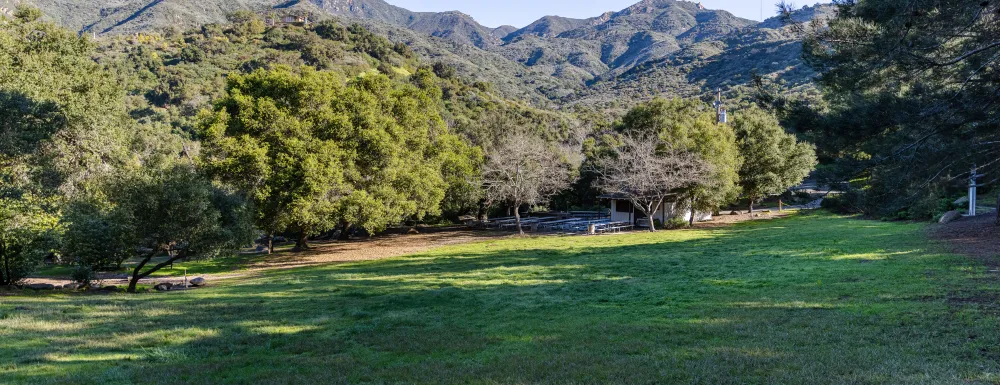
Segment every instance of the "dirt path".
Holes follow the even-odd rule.
[[[260,261],[247,265],[245,269],[231,273],[197,275],[211,282],[253,276],[265,271],[373,260],[395,257],[418,253],[445,246],[468,243],[491,239],[510,237],[511,233],[480,231],[461,228],[434,229],[420,234],[388,234],[369,239],[361,239],[343,242],[316,242],[312,244],[313,249],[305,252],[296,252],[286,251],[273,254]],[[163,283],[183,284],[183,277],[151,277],[139,281],[144,284]],[[43,283],[62,285],[70,283],[70,279],[42,278],[29,278],[27,283]],[[102,285],[127,285],[127,279],[119,278],[102,279]]]

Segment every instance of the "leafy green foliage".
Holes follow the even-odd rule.
[[[10,22],[0,23],[0,116],[4,117],[0,122],[0,166],[14,168],[18,164],[29,166],[34,180],[44,186],[47,194],[57,190],[72,191],[81,187],[88,179],[128,160],[129,150],[136,140],[128,134],[135,127],[127,112],[124,91],[118,87],[116,79],[92,59],[93,43],[51,24],[31,20],[36,18],[22,17]],[[28,8],[21,8],[20,13],[31,13]]]
[[[866,215],[890,218],[903,211],[929,218],[933,203],[944,191],[945,195],[959,194],[967,187],[970,170],[974,164],[984,167],[977,172],[990,175],[997,173],[996,162],[996,94],[998,41],[996,20],[1000,4],[987,1],[954,2],[883,0],[838,3],[838,15],[827,28],[813,28],[804,47],[804,57],[821,75],[819,79],[828,107],[817,111],[823,115],[817,131],[817,142],[840,166],[837,173],[838,180],[862,180],[866,204],[859,206]]]
[[[128,290],[133,293],[139,280],[178,260],[192,260],[213,258],[229,252],[233,252],[252,241],[253,233],[247,206],[240,195],[215,186],[212,182],[198,174],[191,166],[180,164],[163,170],[144,170],[124,175],[110,182],[111,186],[107,187],[110,202],[118,218],[122,218],[124,223],[120,223],[123,238],[131,242],[131,250],[139,250],[140,263],[133,270]],[[165,253],[170,257],[164,262],[151,266],[147,265],[153,257]]]
[[[72,201],[66,208],[61,220],[65,223],[61,251],[62,257],[86,270],[101,270],[121,267],[122,263],[135,255],[136,240],[132,238],[130,224],[132,219],[124,211],[93,198],[79,198]]]
[[[11,285],[20,283],[42,260],[53,248],[53,237],[57,227],[58,217],[52,213],[51,206],[39,198],[27,195],[16,198],[0,197],[0,285]]]
[[[738,146],[744,160],[739,170],[739,182],[744,194],[750,201],[751,211],[753,203],[769,196],[781,194],[789,188],[799,184],[813,171],[816,165],[815,148],[810,144],[798,142],[794,135],[786,133],[773,115],[755,107],[739,111],[733,121],[733,127],[736,133]]]
[[[713,211],[735,199],[740,192],[738,172],[744,157],[737,148],[736,136],[729,125],[717,124],[714,110],[700,101],[687,99],[665,99],[659,98],[635,107],[625,115],[616,130],[629,135],[651,135],[659,137],[662,142],[674,150],[686,151],[695,154],[710,165],[710,173],[700,184],[684,193],[687,199],[693,200],[697,210]]]
[[[204,117],[201,133],[206,145],[205,163],[217,178],[234,183],[251,192],[254,199],[258,226],[270,232],[290,230],[300,232],[303,237],[331,229],[337,225],[356,225],[371,233],[408,218],[420,219],[429,214],[438,214],[447,189],[446,176],[454,185],[456,194],[468,194],[465,178],[474,174],[477,153],[448,132],[434,106],[439,105],[434,95],[408,84],[393,82],[383,75],[367,75],[345,83],[340,75],[303,68],[300,74],[285,69],[230,76],[228,89],[230,96],[218,103],[214,115]]]

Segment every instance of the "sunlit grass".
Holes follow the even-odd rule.
[[[804,214],[793,218],[738,225],[730,228],[588,237],[543,237],[501,240],[447,247],[410,257],[272,272],[186,292],[121,295],[32,294],[0,297],[0,383],[165,383],[789,383],[1000,383],[999,287],[985,267],[967,259],[942,253],[924,238],[922,225],[862,221],[832,216]]]

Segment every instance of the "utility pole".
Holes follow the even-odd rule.
[[[976,216],[977,200],[977,188],[981,186],[977,182],[978,178],[985,176],[981,174],[977,174],[978,168],[974,163],[970,174],[969,195],[969,216]]]

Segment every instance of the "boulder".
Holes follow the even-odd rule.
[[[54,290],[55,286],[51,284],[41,283],[37,283],[35,284],[30,284],[26,286],[28,289],[37,290]]]
[[[154,290],[159,291],[169,291],[173,287],[173,283],[160,283],[154,286]]]
[[[204,277],[198,277],[193,279],[189,280],[190,285],[195,286],[203,286],[207,283]]]
[[[63,289],[70,290],[76,290],[80,288],[81,286],[81,284],[77,283],[70,283],[63,286]]]
[[[737,211],[733,211],[729,214],[732,215],[741,215],[741,212]]]
[[[957,211],[949,211],[943,215],[939,221],[939,223],[944,224],[946,224],[954,221],[960,218],[961,218],[961,214]]]

